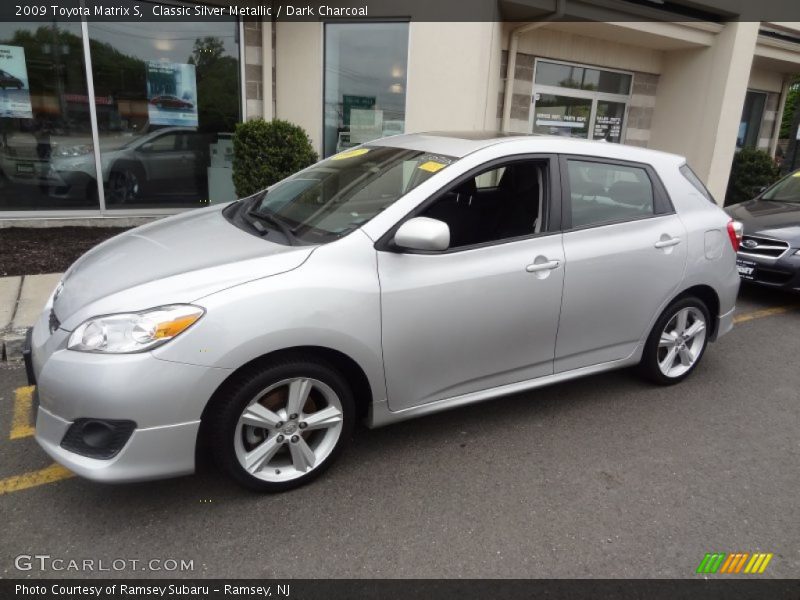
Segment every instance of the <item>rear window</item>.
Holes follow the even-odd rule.
[[[713,197],[699,178],[686,163],[680,167],[680,171],[685,178],[710,202],[716,204],[716,202]]]

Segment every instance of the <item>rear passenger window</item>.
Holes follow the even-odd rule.
[[[717,204],[713,197],[702,182],[688,165],[689,164],[685,164],[680,167],[680,171],[682,174],[701,194],[704,197],[712,203]]]
[[[581,227],[598,224],[635,219],[655,214],[653,185],[645,169],[605,163],[573,160],[568,160],[568,169],[571,197],[571,227]]]

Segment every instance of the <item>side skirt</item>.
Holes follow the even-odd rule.
[[[637,364],[641,357],[641,344],[632,355],[626,358],[563,372],[533,379],[500,386],[484,390],[473,392],[403,409],[399,411],[390,411],[386,400],[375,403],[371,406],[366,422],[368,427],[374,428],[405,420],[459,407],[539,388],[586,376],[592,375]]]

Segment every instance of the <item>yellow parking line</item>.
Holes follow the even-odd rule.
[[[788,306],[782,306],[769,308],[739,315],[734,318],[734,323],[739,324],[753,320],[786,313],[796,309],[800,306],[797,305],[792,305]]]
[[[35,427],[31,424],[32,416],[32,405],[34,386],[19,387],[15,391],[15,397],[14,408],[10,438],[12,440],[32,436],[35,432]]]
[[[55,463],[47,467],[37,471],[28,472],[21,475],[9,477],[0,481],[0,496],[10,493],[74,477],[73,473],[61,465]]]

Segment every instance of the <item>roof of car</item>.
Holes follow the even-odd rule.
[[[600,141],[593,141],[557,136],[549,136],[534,134],[523,134],[492,131],[456,131],[452,132],[427,132],[392,136],[373,141],[369,144],[413,149],[460,158],[485,147],[523,141],[528,142],[530,152],[577,154],[647,162],[667,159],[673,162],[686,162],[682,156],[644,148]]]

